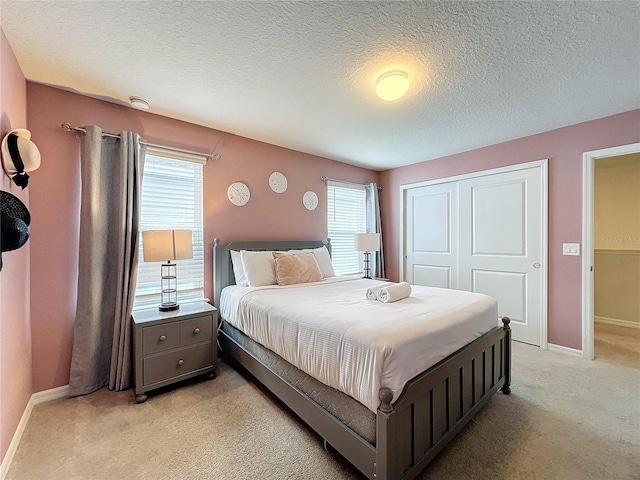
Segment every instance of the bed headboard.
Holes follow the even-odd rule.
[[[232,242],[225,246],[220,245],[220,239],[215,237],[213,251],[213,276],[214,298],[214,305],[218,307],[222,289],[227,286],[235,284],[235,277],[234,277],[230,251],[233,250],[245,250],[264,251],[268,250],[285,251],[298,249],[317,248],[326,246],[331,256],[331,244],[329,238],[325,244],[323,241],[290,241],[264,241]]]

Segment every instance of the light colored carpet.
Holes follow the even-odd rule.
[[[640,368],[640,329],[595,322],[594,327],[594,353],[595,359],[614,364]]]
[[[136,405],[132,391],[116,393],[104,389],[89,396],[56,401],[35,407],[8,475],[10,480],[31,479],[359,479],[359,473],[334,452],[326,453],[321,439],[308,429],[271,396],[247,377],[222,362],[217,379],[194,383],[152,397],[144,404]],[[640,479],[640,369],[597,361],[592,362],[514,342],[512,395],[498,393],[491,400],[419,477],[426,480],[463,479]]]

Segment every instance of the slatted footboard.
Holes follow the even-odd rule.
[[[392,392],[384,387],[380,393],[381,404],[377,417],[377,430],[376,463],[373,477],[377,480],[407,480],[415,478],[426,466],[449,442],[498,389],[510,394],[511,334],[509,324],[510,320],[506,316],[503,320],[503,327],[497,327],[489,333],[479,338],[436,366],[409,382],[400,398],[391,406]]]

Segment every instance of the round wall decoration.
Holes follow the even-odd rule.
[[[269,184],[272,190],[277,193],[282,193],[286,191],[287,187],[287,180],[286,176],[281,173],[276,171],[271,174],[269,178]]]
[[[235,182],[230,185],[228,189],[228,198],[234,205],[238,206],[242,206],[246,205],[250,198],[250,191],[247,185],[241,182]]]
[[[314,210],[318,205],[318,198],[316,193],[312,191],[307,191],[303,196],[303,205],[309,210]]]

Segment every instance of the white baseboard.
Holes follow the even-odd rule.
[[[65,385],[59,387],[35,393],[32,396],[33,404],[35,405],[59,399],[68,397],[69,389],[69,385]]]
[[[584,353],[580,350],[550,343],[548,343],[547,346],[548,350],[563,353],[568,355],[575,356],[582,358]]]
[[[630,321],[626,320],[615,319],[604,317],[594,316],[594,322],[599,323],[612,325],[631,328],[640,329],[640,323]]]
[[[29,400],[14,434],[11,442],[0,466],[0,480],[5,480],[7,474],[19,445],[22,436],[24,432],[33,408],[33,395]]]
[[[69,385],[63,386],[43,391],[32,394],[28,402],[5,455],[0,466],[0,480],[5,480],[7,474],[19,445],[24,432],[33,409],[35,405],[62,398],[68,397]]]

